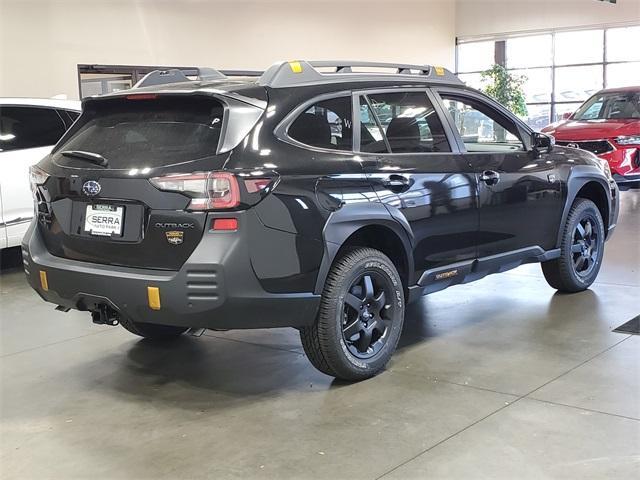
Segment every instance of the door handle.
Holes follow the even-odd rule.
[[[390,190],[396,193],[404,192],[409,188],[411,183],[409,178],[401,175],[393,174],[388,177],[382,180],[382,184]]]
[[[498,172],[491,170],[484,170],[480,176],[480,180],[484,182],[488,185],[493,185],[497,184],[500,180],[500,175]]]

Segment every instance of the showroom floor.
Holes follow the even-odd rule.
[[[173,344],[155,344],[137,339],[120,328],[94,326],[85,312],[58,313],[29,289],[19,268],[5,268],[1,275],[0,477],[5,478],[228,478],[556,478],[640,478],[640,337],[611,332],[614,328],[639,314],[640,260],[640,192],[624,192],[619,226],[608,247],[599,280],[589,291],[570,296],[553,293],[535,264],[435,294],[409,309],[402,343],[388,370],[374,379],[353,385],[338,383],[314,370],[305,359],[295,330],[211,332],[200,338],[185,337]]]

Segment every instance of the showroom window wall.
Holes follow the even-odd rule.
[[[525,89],[528,113],[525,120],[532,128],[539,129],[561,118],[566,113],[572,113],[587,99],[601,88],[640,85],[640,49],[637,44],[640,37],[640,26],[625,27],[597,28],[579,30],[540,32],[526,36],[502,37],[479,41],[458,39],[456,68],[460,78],[474,88],[482,88],[481,73],[495,63],[503,65],[512,73],[526,76]]]
[[[78,64],[78,81],[81,99],[89,96],[106,94],[123,90],[130,88],[140,80],[147,74],[155,70],[165,70],[173,68],[179,68],[185,70],[188,74],[189,70],[195,71],[195,67],[144,66],[103,65],[87,64]]]

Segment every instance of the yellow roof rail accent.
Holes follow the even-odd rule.
[[[436,75],[440,76],[444,76],[445,74],[445,70],[443,67],[439,66],[435,66],[434,68]]]
[[[289,65],[293,73],[301,73],[303,72],[303,68],[300,62],[301,61],[291,61],[290,60]]]

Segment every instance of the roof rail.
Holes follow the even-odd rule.
[[[309,85],[331,81],[341,82],[350,81],[393,80],[401,79],[411,81],[418,81],[454,84],[462,84],[458,77],[448,70],[442,67],[424,65],[354,61],[301,61],[278,62],[265,71],[258,81],[260,85],[275,88]],[[358,68],[385,69],[396,70],[388,73],[374,70],[369,72],[353,71],[353,67]],[[330,68],[335,70],[328,72],[320,72],[318,69]]]
[[[196,76],[198,80],[215,80],[228,78],[224,74],[217,70],[211,68],[199,67],[200,68],[184,69],[154,70],[146,75],[139,81],[135,84],[133,88],[153,86],[165,84],[187,82],[193,81],[187,76]]]

